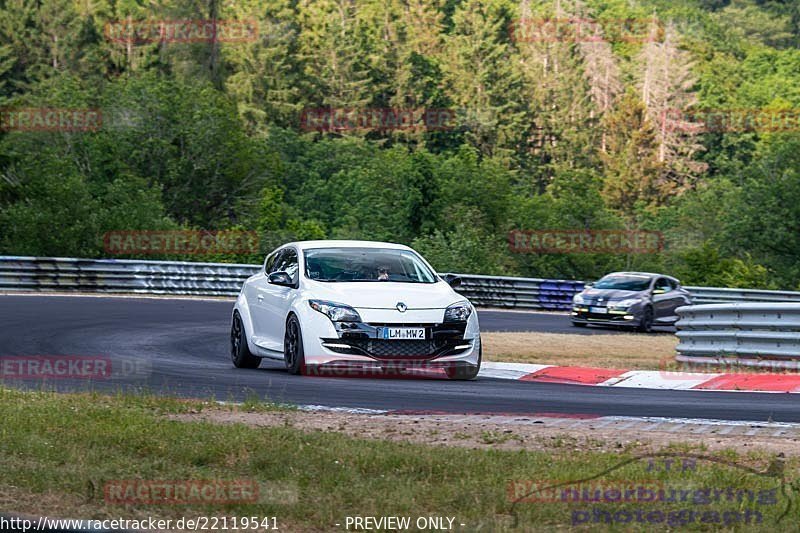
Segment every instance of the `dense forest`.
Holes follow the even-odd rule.
[[[120,230],[233,229],[258,232],[260,253],[161,258],[259,263],[262,252],[293,239],[359,238],[410,243],[442,271],[586,279],[620,268],[666,271],[691,284],[800,289],[800,127],[793,113],[800,107],[800,2],[789,0],[249,0],[236,1],[0,0],[0,105],[7,118],[0,123],[0,255],[104,257],[103,234]],[[665,247],[658,253],[515,253],[507,244],[510,230],[636,230],[662,232]],[[102,115],[100,127],[79,129],[18,128],[7,119],[18,109],[94,109]],[[181,20],[246,21],[251,33],[205,38],[159,38],[130,28]],[[744,112],[792,115],[781,128],[750,123],[712,128],[702,116]],[[447,110],[445,124],[386,125],[387,110]],[[377,113],[378,118],[325,127],[324,110]],[[681,127],[666,124],[676,113]]]

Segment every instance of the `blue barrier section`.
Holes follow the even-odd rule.
[[[584,282],[563,281],[559,280],[550,281],[544,280],[540,282],[539,291],[539,302],[542,309],[562,310],[571,308],[573,295],[584,289]]]

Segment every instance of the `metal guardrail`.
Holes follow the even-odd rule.
[[[484,307],[557,310],[571,307],[573,295],[583,289],[584,283],[580,281],[557,280],[545,279],[473,275],[469,274],[454,274],[462,278],[462,285],[455,290],[468,298],[477,306]]]
[[[173,262],[167,261],[103,260],[60,258],[9,257],[0,257],[0,290],[11,291],[78,291],[112,293],[133,293],[195,295],[235,296],[239,291],[245,279],[259,271],[260,265]]]
[[[677,360],[687,362],[742,365],[785,368],[800,368],[800,303],[779,302],[775,303],[743,303],[696,305],[677,308],[679,319],[676,325],[679,340]]]
[[[259,270],[260,265],[132,260],[53,258],[0,256],[0,291],[79,291],[109,293],[132,293],[231,296],[236,295],[245,279]],[[584,289],[584,281],[456,274],[462,278],[462,285],[457,289],[478,306],[523,309],[564,310],[570,307],[574,294]],[[731,302],[800,301],[800,292],[698,287],[685,287],[692,293],[695,304]]]
[[[573,296],[584,289],[585,285],[583,281],[474,275],[470,274],[455,274],[462,278],[462,286],[458,290],[477,305],[497,307],[564,310],[570,308]],[[686,286],[692,297],[694,304],[703,304],[749,302],[800,302],[800,292],[692,286]]]
[[[246,278],[258,272],[260,265],[98,259],[48,258],[6,256],[0,258],[0,291],[82,291],[108,293],[132,293],[231,296],[237,295]],[[458,274],[462,279],[462,286],[457,290],[479,306],[540,309],[564,309],[570,305],[574,294],[583,289],[583,282],[571,281]]]
[[[458,290],[477,305],[498,307],[545,309],[570,309],[573,295],[585,289],[585,282],[581,281],[475,275],[469,274],[455,274],[462,278],[462,287]],[[686,286],[692,297],[694,304],[703,304],[749,302],[800,302],[800,292],[692,286]]]
[[[741,302],[800,302],[800,292],[763,290],[751,289],[727,288],[721,288],[690,286],[685,287],[692,295],[694,304],[732,303]]]

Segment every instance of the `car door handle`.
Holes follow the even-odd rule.
[[[264,297],[263,295],[258,295],[257,298],[259,302],[263,301]]]

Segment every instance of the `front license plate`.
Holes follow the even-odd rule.
[[[425,340],[425,328],[403,328],[399,327],[397,328],[381,328],[379,335],[381,338],[389,340]]]
[[[606,307],[590,307],[590,313],[597,314],[607,314],[608,311]]]

